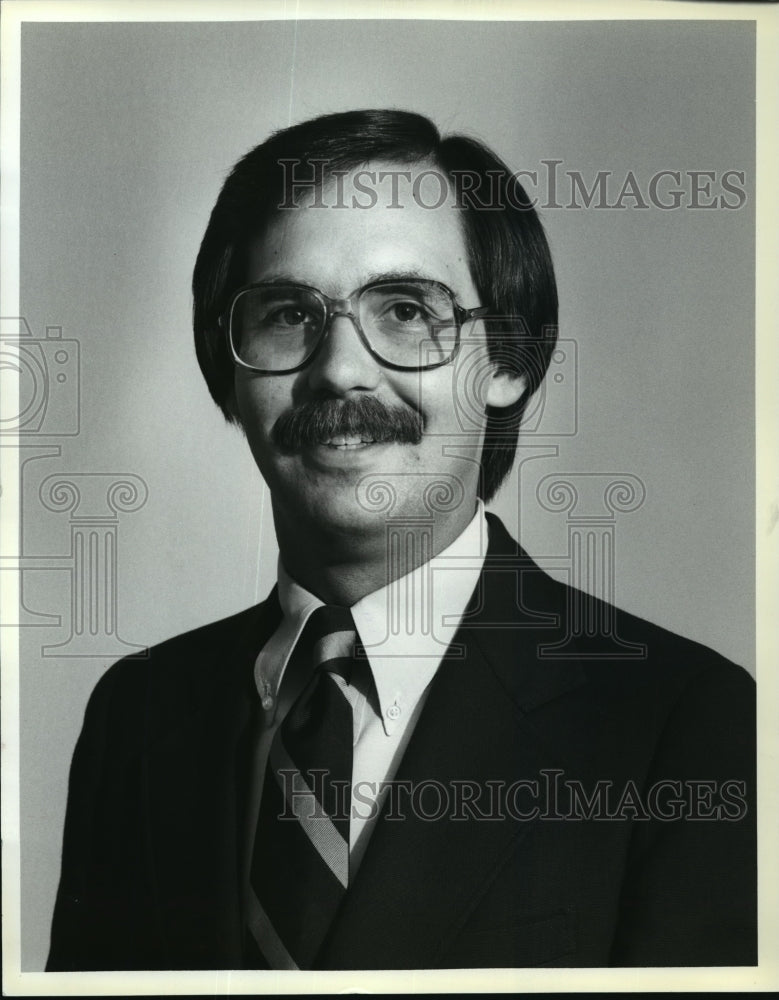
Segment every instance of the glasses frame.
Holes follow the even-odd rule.
[[[366,292],[384,286],[403,284],[403,279],[389,278],[368,283],[358,288],[344,299],[333,299],[315,287],[300,282],[263,281],[246,284],[235,291],[226,310],[219,318],[219,325],[226,333],[234,364],[244,370],[261,375],[281,375],[292,374],[302,370],[310,364],[321,349],[329,333],[334,319],[339,315],[351,320],[361,342],[370,355],[384,367],[397,371],[426,371],[435,369],[452,362],[459,352],[461,329],[466,321],[487,317],[490,307],[480,306],[468,309],[462,307],[449,287],[433,279],[419,278],[408,278],[409,283],[413,281],[436,287],[446,293],[452,301],[455,325],[455,345],[451,354],[444,360],[425,365],[402,365],[385,360],[372,346],[362,328],[356,311],[357,299]],[[233,340],[232,319],[236,303],[240,295],[256,287],[287,287],[298,288],[314,295],[323,307],[325,315],[324,325],[313,347],[304,360],[294,367],[283,369],[263,369],[250,365],[239,357]]]

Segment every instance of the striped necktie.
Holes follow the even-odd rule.
[[[356,631],[349,609],[324,605],[311,614],[300,640],[303,655],[311,657],[314,669],[309,682],[275,733],[266,769],[250,874],[247,964],[252,965],[255,944],[273,969],[311,968],[349,882],[349,814],[351,802],[353,723],[351,707],[332,674],[339,674],[349,683],[351,679]]]

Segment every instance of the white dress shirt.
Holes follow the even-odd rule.
[[[476,514],[461,534],[442,552],[407,575],[360,599],[351,609],[360,642],[365,648],[376,692],[364,692],[333,675],[352,705],[354,724],[352,807],[350,818],[350,873],[356,872],[380,808],[382,785],[392,780],[425,701],[430,685],[478,582],[486,553],[487,527],[483,504],[479,499]],[[252,789],[256,797],[249,811],[252,821],[245,860],[247,880],[264,775],[273,735],[306,683],[307,677],[285,676],[296,644],[311,613],[324,603],[289,577],[279,559],[278,587],[283,619],[256,659],[254,675],[263,711],[263,723],[257,742]]]

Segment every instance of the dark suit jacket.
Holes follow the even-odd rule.
[[[485,568],[463,622],[436,676],[396,778],[429,790],[417,801],[429,817],[440,812],[431,783],[436,781],[448,796],[462,781],[504,800],[504,815],[481,800],[470,810],[454,797],[441,818],[425,818],[402,806],[403,820],[380,816],[363,861],[317,961],[323,969],[627,965],[732,965],[756,963],[756,917],[754,684],[745,672],[709,649],[574,592],[541,572],[493,516]],[[239,862],[248,776],[247,752],[257,698],[251,677],[255,655],[280,621],[274,593],[261,605],[155,646],[147,659],[123,659],[106,673],[91,696],[72,765],[59,892],[53,922],[48,970],[127,969],[205,969],[241,967],[242,922]],[[590,820],[575,808],[570,788],[576,781],[596,805]],[[667,819],[678,791],[697,818]],[[615,818],[607,819],[596,795],[606,789]],[[556,805],[543,792],[558,783]],[[647,807],[654,787],[663,793]]]

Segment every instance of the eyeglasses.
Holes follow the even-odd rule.
[[[422,371],[436,368],[451,361],[458,351],[462,326],[466,321],[487,316],[488,307],[463,309],[448,286],[429,279],[389,280],[366,284],[344,299],[331,299],[318,289],[297,283],[271,282],[254,283],[238,290],[219,324],[227,328],[233,359],[238,366],[259,374],[288,374],[304,368],[319,350],[336,316],[349,317],[367,351],[384,366],[397,370]]]

